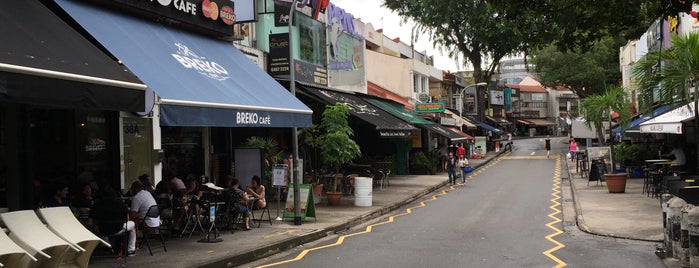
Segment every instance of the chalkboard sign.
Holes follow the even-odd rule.
[[[590,161],[589,166],[592,170],[593,166],[592,160],[597,159],[602,159],[603,163],[604,163],[606,172],[613,172],[612,165],[612,160],[611,147],[607,146],[602,147],[588,147],[587,149],[588,161]]]

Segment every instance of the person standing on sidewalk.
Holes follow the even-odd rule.
[[[454,154],[450,151],[447,159],[444,164],[444,169],[447,171],[450,185],[455,185],[456,179],[456,169],[457,161],[454,157]]]
[[[547,160],[550,156],[551,144],[551,140],[549,136],[546,136],[545,143],[545,148],[547,152],[546,157],[547,155]]]
[[[465,158],[465,155],[460,155],[458,159],[458,171],[457,171],[461,180],[462,184],[465,184],[465,179],[467,174],[464,170],[465,167],[469,165],[469,161]]]
[[[569,145],[569,151],[571,162],[574,162],[575,160],[577,148],[577,144],[574,138],[571,137]]]

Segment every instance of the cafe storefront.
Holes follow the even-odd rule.
[[[0,42],[0,94],[0,210],[34,209],[40,207],[57,185],[67,185],[74,191],[80,184],[90,182],[99,183],[118,180],[120,176],[120,154],[119,137],[122,114],[144,111],[146,86],[135,76],[84,38],[38,1],[1,1],[0,6],[0,19],[4,22],[0,27],[0,35],[9,37]]]
[[[96,40],[148,85],[155,93],[154,106],[147,118],[152,118],[152,142],[151,159],[153,163],[155,182],[159,181],[163,172],[167,170],[172,171],[183,180],[207,175],[215,182],[222,182],[224,176],[231,174],[234,166],[233,149],[250,136],[285,137],[291,127],[310,127],[312,111],[266,73],[245,54],[229,42],[221,40],[229,37],[228,28],[233,29],[223,15],[215,19],[203,12],[184,12],[173,6],[162,6],[158,3],[139,4],[129,0],[116,1],[129,7],[115,7],[115,2],[108,7],[72,0],[55,0],[59,7],[89,33],[90,37]],[[168,17],[190,24],[184,29],[152,21],[152,17]],[[145,18],[115,11],[121,8],[130,11],[136,8],[144,8],[155,14]],[[122,183],[126,186],[136,177],[127,175]],[[200,7],[201,3],[184,1]],[[148,162],[147,156],[140,162]],[[140,122],[146,125],[150,122]]]

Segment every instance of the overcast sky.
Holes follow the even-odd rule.
[[[398,37],[406,44],[410,44],[412,23],[401,25],[401,18],[395,13],[383,7],[383,0],[331,0],[330,2],[350,13],[356,18],[360,19],[365,23],[372,23],[375,29],[384,29],[383,34],[392,39]],[[434,56],[435,63],[435,67],[444,70],[454,71],[466,69],[462,67],[457,69],[455,61],[449,58],[433,47],[432,42],[427,35],[421,35],[414,45],[416,51],[423,51],[427,50],[427,54]]]

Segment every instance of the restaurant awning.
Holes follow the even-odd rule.
[[[301,86],[302,92],[305,92],[329,104],[333,105],[337,103],[343,103],[347,104],[351,115],[355,116],[370,124],[375,126],[381,137],[408,137],[411,131],[416,130],[416,128],[402,120],[373,105],[351,92],[341,92],[332,90],[315,88],[308,86]]]
[[[312,122],[312,110],[306,106],[230,43],[165,26],[159,23],[110,11],[80,2],[68,0],[55,0],[58,4],[99,42],[126,65],[160,97],[160,124],[168,126],[245,127],[310,127]]]
[[[640,133],[659,133],[678,134],[682,134],[682,123],[688,121],[693,120],[695,117],[694,104],[696,103],[692,102],[685,105],[680,106],[670,111],[648,120],[645,122],[640,124]]]
[[[488,131],[496,132],[496,133],[500,132],[504,132],[503,131],[499,129],[487,124],[480,121],[474,118],[469,116],[468,119],[469,120],[475,123],[482,128]]]
[[[454,132],[463,137],[464,137],[469,140],[474,140],[476,139],[472,136],[462,131],[455,127],[448,127],[450,130]]]
[[[430,125],[421,125],[421,127],[423,127],[439,135],[447,138],[452,142],[462,142],[467,140],[468,138],[457,133],[453,131],[447,127],[439,124],[434,124]]]
[[[518,121],[517,119],[517,123],[525,125],[533,125],[532,123],[525,120],[523,120],[519,119]]]
[[[363,99],[370,103],[399,118],[411,124],[417,125],[434,124],[434,122],[425,119],[402,107],[402,105],[400,106],[393,105],[386,101],[374,98],[367,97],[363,97]]]
[[[622,133],[640,133],[640,124],[656,116],[658,116],[668,111],[677,106],[677,104],[666,104],[668,105],[663,105],[656,108],[651,112],[645,113],[641,115],[637,118],[633,120],[624,127],[618,127],[613,129],[613,133],[618,135]]]
[[[368,97],[364,97],[365,100],[374,105],[413,125],[426,129],[451,140],[452,141],[464,141],[463,137],[474,139],[471,136],[458,130],[454,131],[455,128],[446,127],[425,119],[401,107],[392,105],[387,101]],[[455,132],[460,135],[454,135],[452,132]],[[450,132],[449,129],[453,130]]]
[[[459,116],[457,113],[455,113],[448,109],[445,109],[445,113],[449,115],[456,120],[457,120],[457,123],[462,124],[462,125],[464,128],[475,129],[477,126],[464,118]]]
[[[503,118],[497,117],[498,118],[494,117],[486,116],[484,117],[489,120],[495,124],[500,125],[509,125],[512,123]]]
[[[522,119],[529,122],[533,125],[538,126],[554,126],[557,124],[548,120],[544,119],[526,118],[528,119]]]
[[[140,112],[145,111],[145,85],[122,66],[84,38],[47,8],[39,1],[0,1],[0,35],[3,39],[0,43],[0,102],[11,102],[44,105],[69,108]]]

